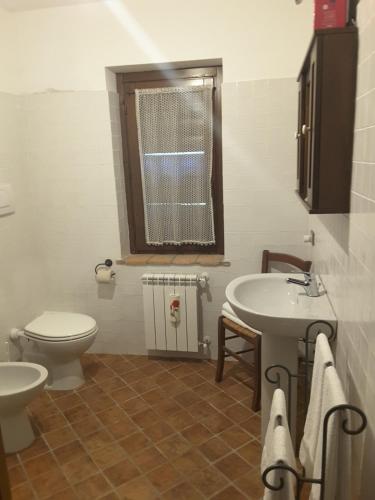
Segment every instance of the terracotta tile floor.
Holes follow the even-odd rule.
[[[257,499],[262,497],[263,489],[259,478],[260,446],[260,416],[250,410],[252,392],[246,375],[236,363],[227,363],[224,381],[220,385],[214,382],[215,365],[211,362],[157,360],[139,356],[85,355],[82,360],[87,380],[86,384],[75,391],[43,393],[29,408],[38,437],[30,448],[8,457],[8,462],[14,500],[51,499],[55,500],[116,499],[148,500],[157,498],[175,500],[211,498],[216,500]]]

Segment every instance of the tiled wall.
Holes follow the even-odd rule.
[[[114,259],[121,257],[121,246],[127,251],[126,214],[117,212],[116,189],[122,205],[122,159],[120,149],[117,95],[99,91],[83,92],[50,92],[27,96],[25,100],[27,170],[29,174],[29,199],[37,219],[44,264],[47,275],[45,308],[86,312],[97,319],[101,329],[93,350],[101,352],[145,353],[140,276],[145,272],[210,272],[210,293],[202,296],[204,334],[212,337],[212,353],[216,355],[216,323],[224,298],[225,285],[235,276],[260,271],[261,252],[263,248],[286,251],[306,257],[310,250],[301,243],[308,224],[306,212],[293,193],[295,182],[295,152],[296,86],[294,78],[223,84],[223,147],[226,257],[231,267],[206,268],[198,267],[139,267],[117,266],[116,286],[97,285],[94,279],[94,265],[108,257]],[[126,228],[120,245],[119,226]]]
[[[375,239],[375,4],[374,0],[361,0],[359,4],[359,18],[360,40],[354,153],[351,201],[351,211],[349,215],[311,216],[310,224],[316,233],[317,243],[313,251],[313,260],[317,269],[322,274],[339,320],[338,341],[336,357],[339,370],[350,400],[364,409],[369,419],[368,428],[362,448],[362,439],[356,439],[356,446],[353,459],[353,468],[356,488],[352,498],[367,500],[374,498],[375,434]]]
[[[0,183],[11,184],[15,192],[16,213],[0,217],[0,361],[8,359],[8,339],[10,328],[25,325],[39,310],[42,296],[44,292],[42,284],[43,279],[39,255],[37,249],[37,239],[36,234],[33,230],[34,224],[34,215],[27,206],[24,156],[22,152],[22,98],[0,92]]]

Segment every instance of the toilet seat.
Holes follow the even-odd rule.
[[[82,339],[96,333],[98,329],[94,319],[87,315],[77,313],[61,312],[47,311],[29,323],[24,329],[25,336],[31,339],[39,340],[47,342],[63,342]]]

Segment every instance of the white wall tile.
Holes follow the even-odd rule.
[[[357,101],[351,205],[350,215],[310,216],[310,226],[315,231],[317,243],[313,250],[313,260],[317,270],[323,274],[325,283],[339,321],[336,362],[350,401],[361,406],[367,414],[369,423],[365,438],[358,441],[353,454],[353,474],[355,489],[352,498],[370,500],[373,496],[373,465],[375,461],[375,392],[373,388],[375,357],[375,162],[375,129],[374,125],[375,109],[375,81],[371,75],[375,75],[375,60],[373,54],[375,47],[375,5],[373,0],[363,0],[359,3],[360,53],[360,63],[358,69]]]
[[[95,283],[93,269],[96,264],[108,257],[114,260],[129,251],[119,119],[119,96],[112,92],[48,92],[20,97],[23,107],[23,167],[28,180],[25,187],[33,214],[33,230],[38,236],[36,243],[45,274],[43,309],[76,311],[91,314],[99,323],[100,333],[92,348],[95,352],[116,352],[145,353],[142,296],[140,277],[145,272],[210,272],[210,292],[201,296],[204,333],[212,338],[212,355],[216,355],[216,321],[225,297],[225,288],[231,279],[241,275],[260,271],[262,249],[266,248],[293,253],[305,258],[309,257],[309,248],[302,243],[308,224],[306,212],[293,193],[295,182],[295,153],[296,85],[293,78],[252,82],[226,83],[223,87],[223,153],[226,253],[231,266],[205,269],[200,267],[117,267],[116,286],[112,288]]]

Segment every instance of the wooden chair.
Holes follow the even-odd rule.
[[[236,323],[223,315],[218,318],[218,356],[216,376],[216,382],[221,382],[223,377],[224,362],[226,357],[233,357],[242,363],[248,370],[253,378],[253,382],[252,386],[253,392],[252,407],[253,411],[259,411],[260,407],[261,393],[261,336],[250,328],[246,328]],[[266,273],[270,272],[270,262],[284,263],[294,267],[303,272],[309,272],[311,267],[311,261],[305,261],[295,256],[281,253],[274,253],[264,249],[262,257],[262,263],[261,272]],[[226,346],[226,341],[239,337],[249,343],[250,347],[236,352]],[[251,363],[245,360],[241,355],[249,352],[254,352],[254,362]],[[232,335],[226,337],[226,330],[230,331]]]

